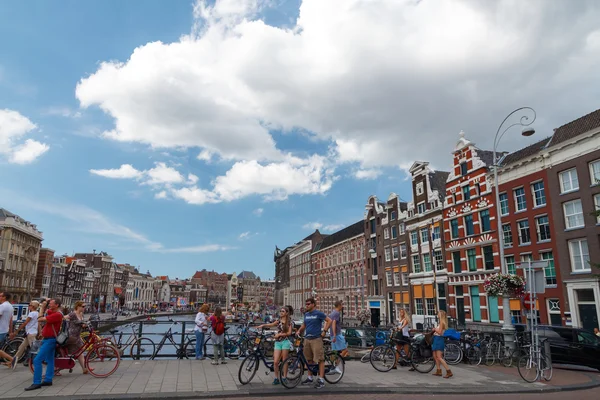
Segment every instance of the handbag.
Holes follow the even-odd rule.
[[[64,320],[63,320],[61,324],[61,329],[57,336],[56,331],[52,325],[52,328],[56,336],[56,341],[59,346],[63,346],[67,343],[69,336],[67,326],[68,322]]]

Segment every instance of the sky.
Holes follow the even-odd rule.
[[[129,263],[155,275],[185,278],[204,268],[228,273],[251,269],[264,279],[274,276],[273,251],[296,243],[316,229],[329,234],[362,219],[369,195],[386,199],[392,191],[408,202],[412,196],[407,170],[414,161],[429,161],[434,169],[449,170],[452,150],[461,130],[480,148],[491,149],[497,127],[512,110],[525,105],[536,109],[535,136],[523,139],[516,129],[506,134],[499,148],[510,152],[552,134],[552,129],[600,108],[600,6],[595,0],[585,1],[340,0],[99,1],[0,1],[0,206],[37,225],[44,234],[43,245],[60,253],[107,251],[119,263]]]

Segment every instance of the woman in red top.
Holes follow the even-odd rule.
[[[56,335],[60,332],[63,316],[59,309],[61,301],[57,299],[50,299],[50,300],[42,302],[40,314],[42,316],[47,305],[48,309],[45,317],[38,318],[38,322],[45,323],[41,333],[43,340],[37,355],[33,361],[34,369],[33,384],[24,390],[29,391],[39,389],[44,386],[52,386],[52,381],[54,373],[54,360],[56,344]],[[44,380],[42,383],[43,362],[46,362],[47,366]]]

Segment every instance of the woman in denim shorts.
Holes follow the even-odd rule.
[[[279,364],[280,360],[285,360],[288,356],[291,349],[292,345],[289,339],[292,335],[293,329],[293,325],[291,317],[293,310],[291,306],[283,306],[280,311],[280,319],[272,323],[261,325],[257,328],[262,329],[266,327],[277,327],[277,333],[274,337],[276,341],[274,348],[274,364],[275,378],[272,385],[276,385],[280,384],[280,376]],[[284,375],[281,379],[286,379],[287,373],[287,368],[285,368]]]

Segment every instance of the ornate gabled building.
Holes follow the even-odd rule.
[[[282,250],[276,246],[274,254],[275,272],[275,278],[274,301],[276,305],[281,306],[289,304],[290,279],[289,260],[289,251],[292,247],[288,247]]]
[[[327,235],[321,234],[317,229],[312,234],[308,236],[294,246],[289,251],[289,260],[290,288],[289,303],[285,303],[292,306],[296,315],[301,315],[304,305],[304,301],[308,298],[317,296],[314,270],[311,261],[311,254],[316,247]]]
[[[424,325],[429,326],[433,324],[439,310],[447,311],[447,284],[448,280],[445,257],[444,240],[442,233],[443,225],[443,208],[446,189],[446,182],[450,173],[442,171],[435,171],[430,168],[428,162],[418,162],[413,163],[409,171],[412,179],[412,201],[407,204],[407,211],[408,215],[405,220],[407,243],[403,256],[409,260],[410,270],[409,276],[412,302],[412,319],[413,327],[422,329]]]
[[[500,266],[498,240],[498,231],[493,186],[487,170],[494,164],[492,152],[478,149],[474,144],[465,138],[464,132],[460,132],[460,137],[453,152],[453,167],[447,179],[444,209],[444,240],[447,259],[448,281],[449,288],[448,293],[449,315],[457,319],[459,324],[472,323],[501,323],[504,317],[501,308],[502,300],[495,296],[487,296],[483,287],[484,280],[493,274],[500,272]]]

